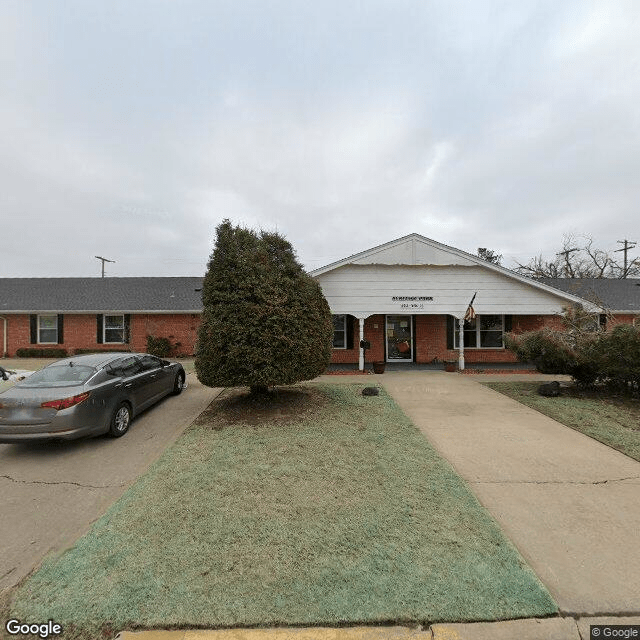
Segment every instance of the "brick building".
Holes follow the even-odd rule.
[[[586,282],[578,289],[575,282],[559,279],[551,283],[531,279],[462,251],[436,242],[417,234],[412,234],[327,265],[311,273],[321,285],[334,315],[335,338],[332,362],[364,366],[360,340],[368,341],[367,361],[422,363],[454,361],[462,368],[467,364],[490,363],[513,363],[516,357],[504,348],[504,335],[511,331],[518,332],[559,325],[564,307],[578,304],[597,315],[609,310],[617,322],[633,322],[640,313],[640,290],[635,281],[601,280],[597,285],[597,295],[593,295]],[[475,318],[464,320],[472,298]]]
[[[323,267],[310,273],[319,281],[334,316],[334,339],[333,364],[364,365],[360,341],[368,341],[367,361],[422,363],[457,361],[462,368],[465,364],[514,362],[514,356],[504,348],[504,334],[559,324],[563,307],[579,303],[597,315],[607,310],[614,322],[633,322],[640,317],[640,280],[534,280],[414,233]],[[176,355],[191,355],[194,351],[202,307],[201,294],[202,278],[189,277],[104,278],[0,278],[0,346],[3,354],[14,356],[19,348],[61,348],[71,355],[77,350],[124,349],[147,351],[147,336],[169,338]],[[475,318],[464,320],[472,296]]]
[[[202,278],[186,277],[130,277],[126,278],[0,278],[0,328],[4,353],[12,357],[20,348],[62,348],[71,356],[77,350],[123,349],[144,352],[147,348],[147,335],[168,338],[173,345],[175,355],[189,355],[193,354],[202,307],[201,296]]]

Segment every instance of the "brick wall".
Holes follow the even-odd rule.
[[[452,360],[457,362],[459,351],[447,349],[447,323],[445,315],[416,315],[415,320],[415,358],[417,363],[431,363],[435,358],[439,361]],[[366,352],[366,362],[384,360],[384,336],[385,315],[374,315],[365,320],[364,331],[365,339],[370,341],[372,348]],[[505,363],[516,362],[515,355],[505,349],[489,349],[467,348],[465,352],[465,363]],[[512,330],[517,333],[538,329],[546,325],[555,328],[561,328],[561,318],[557,316],[537,316],[513,316]],[[351,364],[358,363],[359,353],[359,324],[356,318],[348,317],[353,321],[354,349],[334,349],[331,360],[333,364]]]
[[[169,338],[172,344],[181,343],[175,349],[173,355],[193,355],[197,334],[197,328],[200,322],[198,314],[132,314],[130,320],[130,340],[128,344],[98,344],[97,339],[97,323],[95,314],[64,314],[63,343],[58,345],[46,345],[30,344],[30,318],[29,314],[4,315],[7,319],[7,351],[9,356],[14,356],[19,348],[64,348],[71,355],[78,349],[119,349],[143,352],[147,350],[146,341],[148,335]]]

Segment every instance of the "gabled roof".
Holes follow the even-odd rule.
[[[317,277],[323,274],[346,265],[355,265],[376,264],[381,265],[464,266],[478,266],[504,275],[537,289],[548,292],[574,303],[582,304],[589,308],[594,306],[579,295],[556,288],[546,283],[523,276],[507,268],[488,262],[477,256],[427,238],[419,234],[413,233],[348,257],[312,271],[310,275]]]
[[[591,301],[608,309],[620,313],[640,313],[640,279],[631,278],[623,279],[601,278],[541,278],[540,281],[548,285]]]
[[[93,278],[0,278],[0,316],[4,312],[117,312],[170,312],[199,313],[203,310],[201,292],[203,277],[115,277]]]

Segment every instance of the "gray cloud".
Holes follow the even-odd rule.
[[[640,240],[637,219],[640,125],[637,108],[640,96],[640,7],[631,1],[593,2],[432,2],[372,0],[366,3],[256,2],[65,2],[64,7],[34,0],[20,0],[0,5],[0,197],[3,245],[3,276],[98,275],[97,253],[118,261],[107,269],[111,275],[199,275],[204,271],[216,225],[225,217],[256,228],[279,229],[292,243],[309,269],[414,231],[469,251],[485,245],[517,260],[557,250],[564,232],[591,234],[599,246],[614,248],[617,239]]]

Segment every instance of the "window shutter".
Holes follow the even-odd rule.
[[[57,343],[59,344],[63,344],[64,342],[63,328],[64,322],[63,318],[64,318],[63,314],[58,314],[57,319],[57,328],[58,338]]]
[[[513,324],[512,319],[512,315],[505,315],[504,318],[504,332],[507,333],[511,332]]]
[[[30,344],[37,344],[37,339],[38,335],[37,324],[38,322],[36,314],[30,314]]]
[[[130,314],[125,314],[124,317],[124,342],[129,345],[130,339]]]
[[[354,349],[354,326],[355,318],[350,315],[345,315],[346,331],[346,349]]]
[[[454,349],[454,345],[455,343],[454,339],[455,325],[455,319],[452,315],[447,315],[447,349],[450,350]]]
[[[97,324],[97,335],[96,340],[97,344],[102,344],[103,342],[103,315],[101,314],[97,314],[96,318]]]

